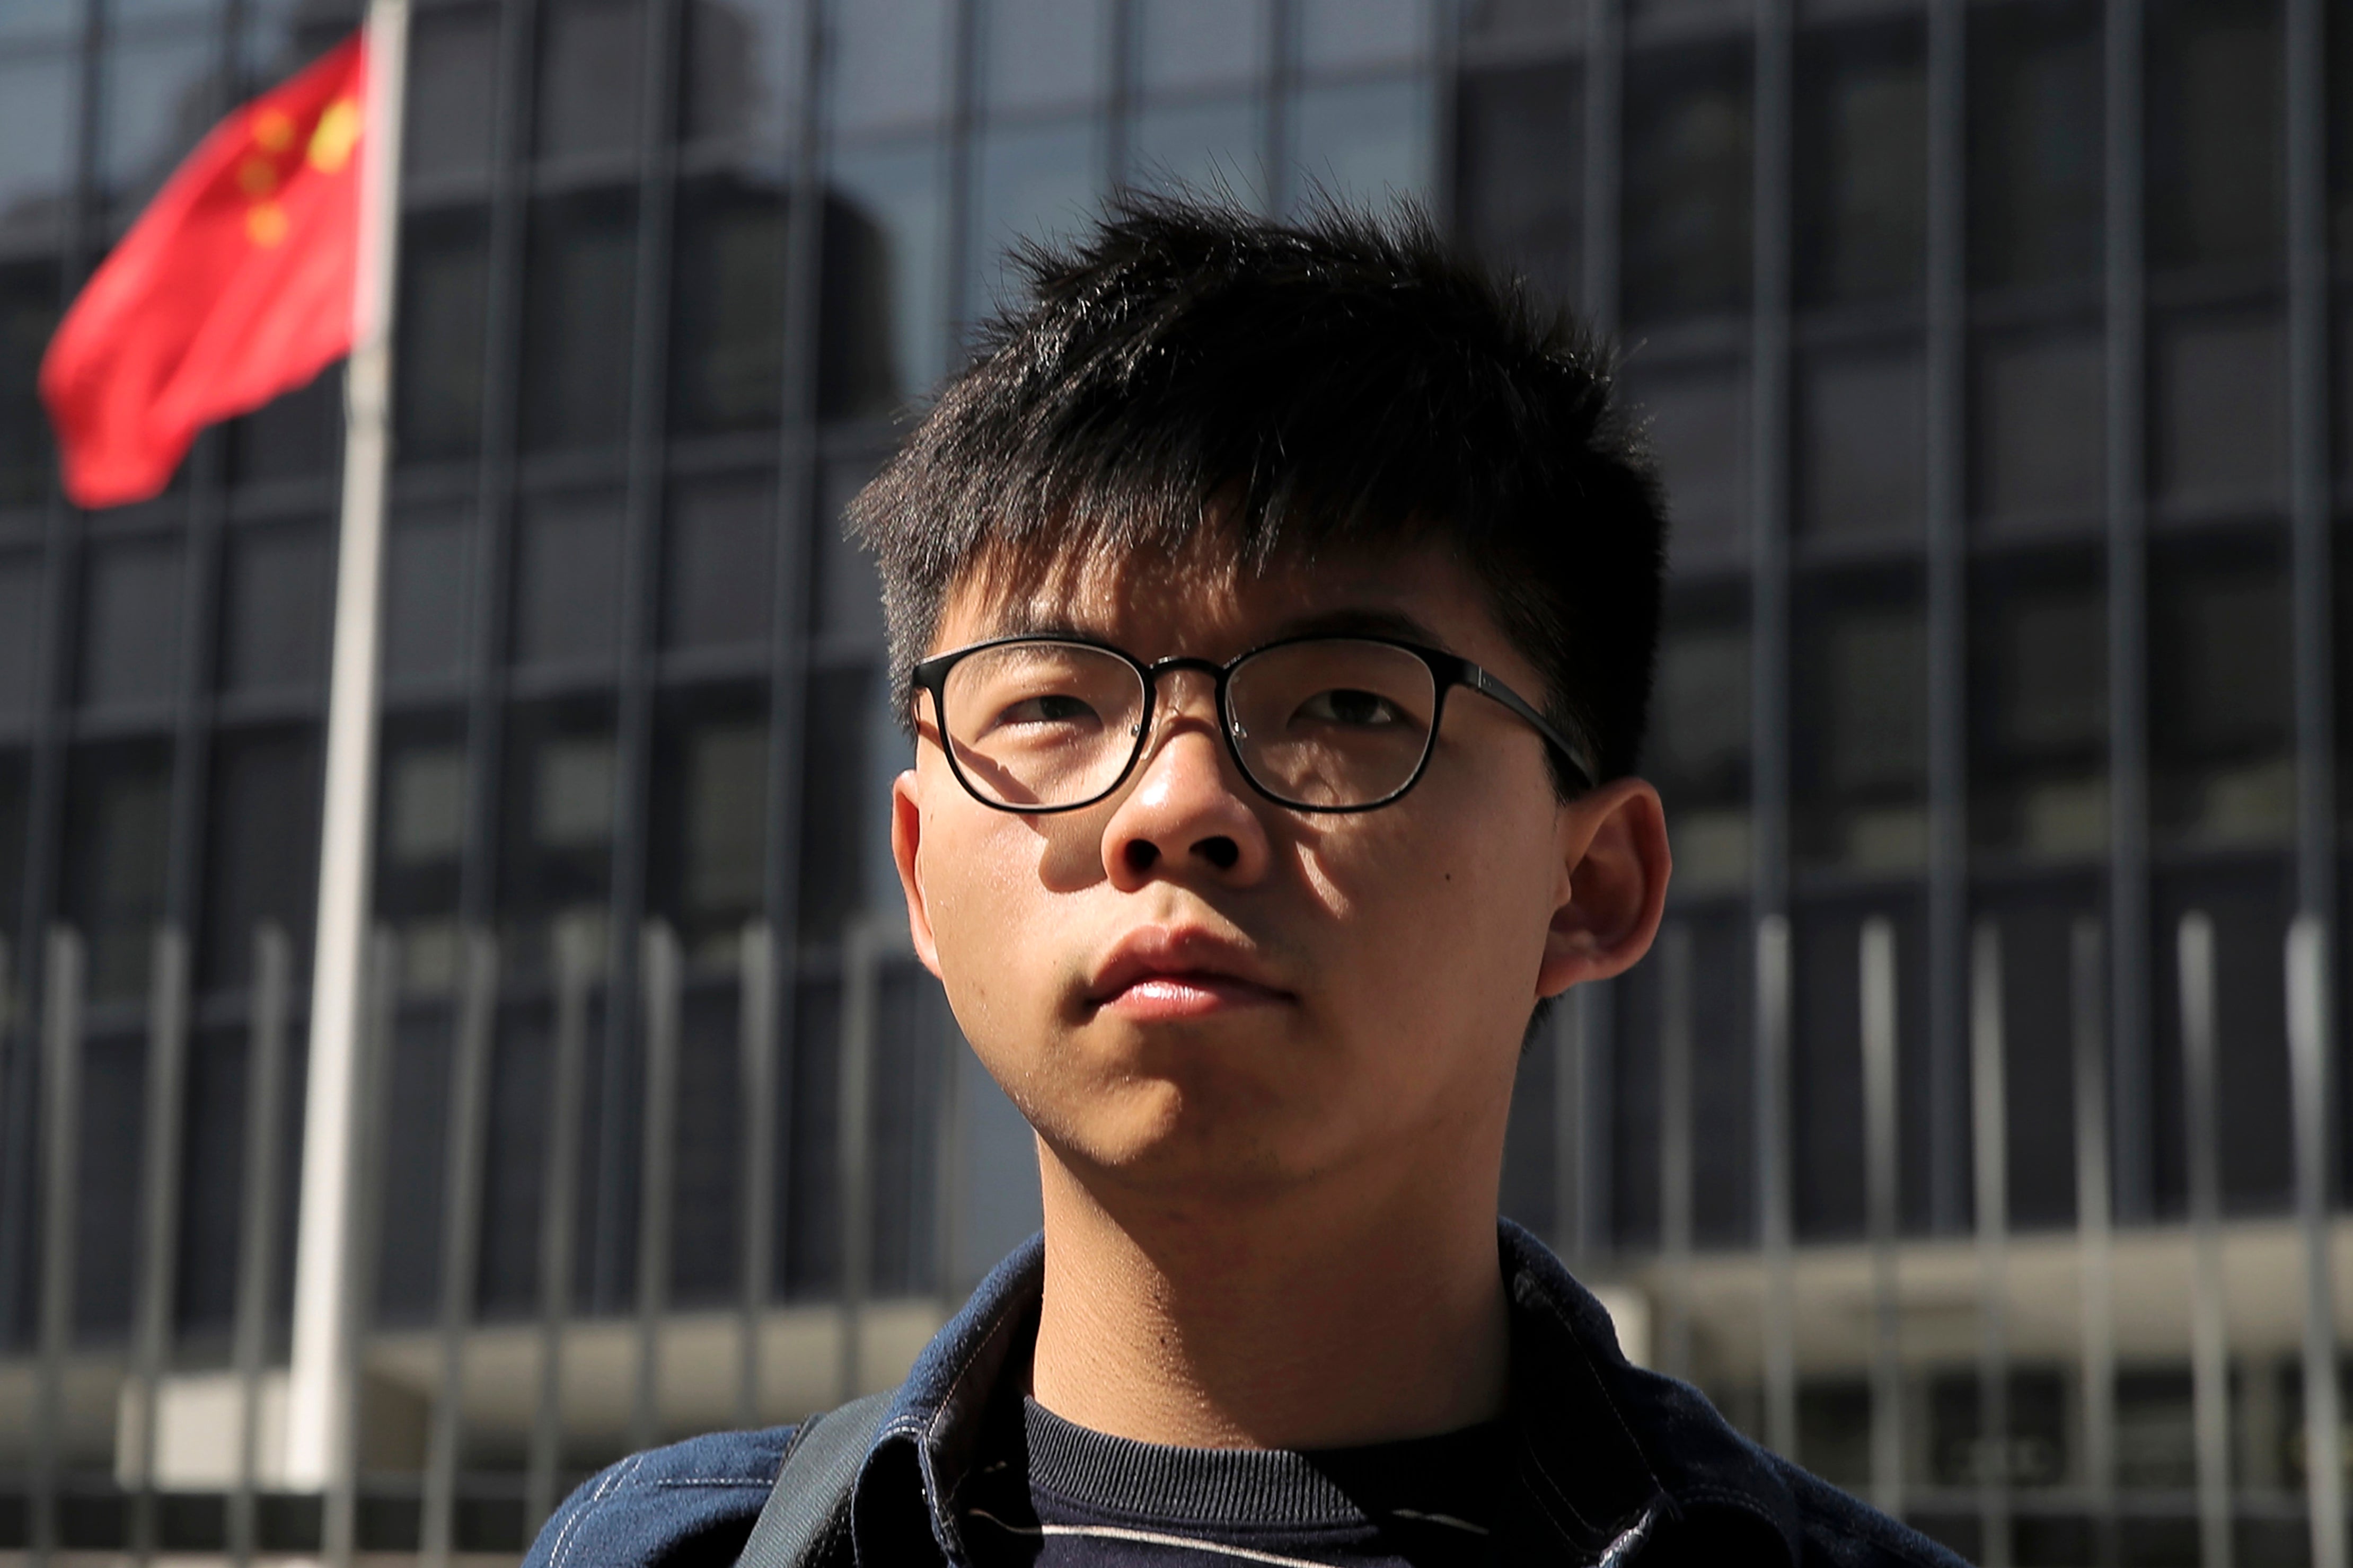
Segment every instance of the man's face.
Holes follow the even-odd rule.
[[[1076,1173],[1183,1200],[1240,1197],[1353,1170],[1400,1172],[1498,1152],[1522,1034],[1536,997],[1576,976],[1559,962],[1576,867],[1599,806],[1556,801],[1542,740],[1500,706],[1461,688],[1450,692],[1427,771],[1402,800],[1361,815],[1314,815],[1281,806],[1252,791],[1221,739],[1209,677],[1183,670],[1162,675],[1145,753],[1110,798],[1064,814],[1024,816],[996,810],[967,795],[949,769],[924,698],[915,766],[894,790],[894,841],[919,952],[942,980],[965,1037],[1057,1158]],[[933,652],[1030,630],[1076,631],[1150,661],[1175,655],[1224,661],[1298,631],[1381,627],[1464,655],[1535,701],[1544,684],[1496,627],[1472,575],[1438,547],[1332,554],[1250,573],[1207,541],[1173,561],[1079,562],[1042,584],[973,574],[949,595]]]

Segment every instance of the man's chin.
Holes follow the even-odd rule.
[[[1269,1094],[1264,1086],[1211,1085],[1197,1073],[1182,1084],[1165,1079],[1130,1079],[1116,1091],[1065,1103],[1071,1115],[1041,1117],[1039,1126],[1049,1152],[1082,1184],[1108,1200],[1114,1192],[1132,1199],[1156,1198],[1188,1205],[1262,1200],[1271,1193],[1313,1178],[1315,1141],[1331,1131],[1329,1110],[1301,1097]]]

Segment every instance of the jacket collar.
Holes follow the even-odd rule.
[[[1732,1510],[1751,1531],[1762,1524],[1795,1563],[1800,1544],[1797,1503],[1768,1458],[1733,1430],[1694,1388],[1629,1364],[1603,1307],[1535,1237],[1512,1221],[1499,1221],[1499,1253],[1513,1313],[1513,1407],[1523,1474],[1548,1531],[1590,1563],[1620,1562],[1654,1531],[1696,1513]],[[956,1516],[958,1492],[973,1464],[985,1411],[1001,1373],[1033,1328],[1044,1276],[1044,1237],[1034,1237],[996,1268],[918,1359],[881,1421],[852,1494],[852,1538],[860,1563],[914,1562],[934,1550],[952,1563],[968,1563]]]

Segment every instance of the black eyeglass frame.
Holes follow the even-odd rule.
[[[1212,675],[1219,731],[1238,773],[1259,795],[1286,808],[1322,815],[1353,815],[1391,805],[1419,783],[1434,752],[1449,692],[1459,685],[1488,697],[1529,724],[1567,767],[1578,795],[1595,787],[1598,776],[1586,751],[1534,706],[1482,667],[1451,652],[1390,637],[1341,633],[1312,633],[1258,645],[1221,665],[1198,657],[1172,656],[1148,664],[1113,644],[1076,635],[1019,634],[985,640],[931,657],[911,667],[908,693],[928,692],[948,765],[965,793],[992,808],[1026,816],[1051,815],[1091,807],[1117,792],[1132,774],[1151,737],[1161,674],[1190,668]],[[1395,648],[1416,656],[1430,671],[1433,681],[1433,710],[1421,754],[1409,775],[1394,790],[1373,801],[1345,805],[1303,804],[1280,796],[1259,780],[1242,755],[1229,693],[1233,671],[1258,656],[1303,642],[1359,642]],[[1129,757],[1108,784],[1084,800],[1052,805],[1018,805],[993,799],[974,785],[957,760],[945,719],[944,686],[951,670],[965,658],[1016,643],[1081,647],[1116,657],[1138,674],[1145,694]]]

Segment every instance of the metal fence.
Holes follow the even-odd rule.
[[[2194,910],[2175,930],[2188,1209],[2177,1222],[2119,1227],[2114,1212],[2105,936],[2097,921],[2078,919],[2070,940],[2074,1219],[2070,1232],[2014,1234],[2002,931],[1989,918],[1970,931],[1968,1005],[1970,1225],[1959,1237],[1903,1232],[1897,928],[1884,916],[1862,921],[1857,956],[1863,1233],[1856,1244],[1796,1244],[1791,1218],[1791,939],[1786,921],[1770,917],[1755,924],[1757,1247],[1709,1253],[1694,1245],[1694,999],[1709,977],[1695,972],[1691,929],[1671,923],[1660,940],[1659,1245],[1655,1255],[1588,1259],[1588,1271],[1643,1288],[1652,1306],[1651,1355],[1664,1371],[1696,1378],[1769,1445],[1837,1477],[1987,1563],[2344,1563],[2347,1546],[2339,1352],[2348,1332],[2334,1279],[2340,1232],[2331,1171],[2333,1050],[2320,927],[2303,919],[2289,927],[2280,973],[2288,1003],[2294,1217],[2225,1213],[2215,1108],[2233,1036],[2218,1013],[2214,922]],[[2189,1473],[2119,1462],[2119,1377],[2189,1368]],[[1926,1400],[1941,1396],[1975,1406],[1936,1414],[1966,1439],[1958,1462],[1927,1454]],[[1804,1420],[1806,1395],[1852,1389],[1848,1445],[1831,1420]],[[2035,1377],[2059,1385],[2060,1417],[2031,1420],[2014,1405]],[[2297,1365],[2294,1402],[2263,1378],[2284,1339]],[[2128,1250],[2130,1293],[2120,1301],[2118,1253]]]
[[[830,1037],[802,1027],[799,1051],[831,1056],[828,1105],[795,1107],[776,1030],[775,943],[765,926],[746,927],[731,958],[687,954],[664,925],[642,931],[633,1297],[621,1317],[580,1311],[583,1197],[606,942],[588,922],[558,924],[545,983],[517,984],[490,931],[468,934],[451,991],[415,995],[391,933],[372,942],[350,1256],[337,1304],[352,1331],[324,1489],[289,1484],[284,1429],[290,1136],[301,1069],[301,1012],[288,937],[260,930],[245,1033],[233,1320],[224,1343],[183,1337],[174,1295],[190,1235],[180,1181],[194,1121],[188,947],[169,927],[156,934],[145,1004],[137,1131],[92,1124],[83,942],[61,926],[44,943],[43,1013],[14,1031],[39,1052],[37,1321],[31,1355],[0,1363],[0,1455],[16,1448],[22,1541],[37,1563],[69,1551],[324,1554],[514,1555],[566,1489],[597,1462],[699,1427],[776,1422],[892,1381],[977,1273],[970,1140],[982,1081],[892,927],[860,921],[845,942]],[[1791,1215],[1791,935],[1778,917],[1755,924],[1757,1246],[1711,1250],[1695,1241],[1694,1002],[1712,984],[1683,923],[1660,942],[1659,1245],[1636,1254],[1583,1251],[1638,1355],[1700,1383],[1768,1445],[1836,1473],[1840,1438],[1804,1413],[1832,1390],[1861,1387],[1860,1457],[1840,1478],[1989,1563],[2345,1563],[2345,1516],[2329,1008],[2317,926],[2292,925],[2280,967],[2290,1026],[2295,1216],[2225,1215],[2214,1107],[2233,1038],[2216,1005],[2214,923],[2193,911],[2175,931],[2189,1203],[2178,1223],[2117,1226],[2113,1195],[2105,935],[2090,919],[2072,931],[2073,1231],[2012,1233],[2002,939],[1989,919],[1972,931],[1968,1003],[1972,1228],[1957,1237],[1903,1229],[1897,928],[1883,917],[1862,922],[1858,958],[1865,1231],[1858,1244],[1799,1243]],[[681,1125],[688,1012],[708,1018],[727,1006],[731,1295],[677,1291],[682,1160],[713,1128]],[[127,1330],[77,1330],[92,1139],[135,1158],[138,1197]],[[399,1256],[382,1233],[394,1168],[432,1165],[430,1311],[385,1315],[377,1268]],[[2189,1468],[2151,1481],[2119,1426],[2118,1389],[2150,1363],[2188,1368]],[[1575,1011],[1556,1037],[1557,1240],[1573,1256],[1581,1068],[1604,1009]],[[393,1067],[418,1022],[444,1035],[431,1112],[438,1150],[396,1150]],[[488,1306],[482,1279],[494,1233],[529,1247],[527,1310]],[[1924,1405],[1964,1397],[1962,1461],[1923,1458]],[[835,1240],[824,1266],[780,1283],[783,1247],[820,1221]],[[492,1179],[499,1163],[537,1170],[524,1229]],[[500,1147],[501,1095],[540,1128],[527,1160]],[[498,1063],[528,1045],[540,1068],[501,1089]],[[816,1168],[793,1127],[836,1130]],[[2069,1413],[2054,1429],[2035,1390],[2057,1381]],[[2274,1438],[2294,1462],[2269,1468],[2248,1458]],[[2263,1373],[2295,1362],[2294,1399]]]
[[[833,1245],[819,1289],[779,1287],[786,1073],[777,1044],[774,941],[763,924],[744,930],[731,965],[689,964],[667,926],[642,932],[633,1299],[627,1317],[595,1319],[577,1311],[590,1091],[603,942],[588,921],[557,926],[548,982],[513,997],[491,932],[469,934],[452,995],[404,995],[400,943],[386,931],[372,940],[360,1067],[364,1114],[344,1215],[351,1258],[334,1305],[347,1325],[324,1490],[287,1480],[290,1136],[302,1058],[290,942],[276,927],[259,931],[246,1037],[234,1314],[227,1342],[178,1343],[175,1293],[190,1243],[180,1192],[192,1117],[188,944],[169,927],[155,935],[144,1018],[138,1130],[93,1123],[107,1111],[86,1090],[85,943],[70,928],[47,934],[43,1015],[22,1034],[39,1052],[37,1277],[32,1354],[0,1363],[0,1450],[22,1460],[16,1487],[0,1471],[0,1531],[15,1502],[32,1563],[70,1551],[317,1553],[345,1563],[359,1550],[409,1552],[436,1563],[469,1549],[514,1555],[569,1486],[610,1457],[706,1427],[776,1423],[894,1381],[985,1260],[965,1257],[964,1103],[954,1034],[917,1011],[885,1017],[894,993],[923,1000],[899,928],[857,923],[842,951],[836,1037],[800,1047],[834,1056],[830,1180],[815,1182]],[[674,1300],[681,1145],[714,1130],[681,1128],[681,1071],[687,1005],[732,996],[733,1194],[733,1299]],[[496,1059],[536,1022],[546,1025],[542,1096],[522,1110],[541,1125],[528,1315],[484,1310]],[[128,1334],[90,1330],[82,1196],[96,1143],[137,1163],[137,1231]],[[397,1172],[412,1196],[438,1185],[431,1313],[382,1314],[386,1194]],[[391,1149],[393,1065],[418,1026],[445,1034],[446,1082],[438,1086],[438,1159]]]

